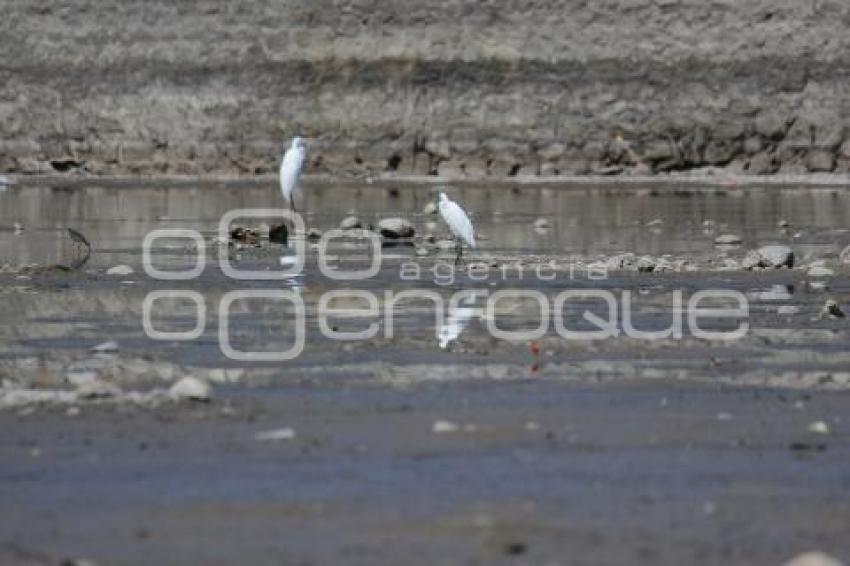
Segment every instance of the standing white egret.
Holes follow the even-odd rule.
[[[284,154],[280,168],[280,183],[281,193],[285,201],[290,204],[291,209],[296,213],[295,202],[295,196],[299,191],[301,174],[306,155],[306,144],[301,137],[297,136],[293,138],[289,147]]]
[[[439,198],[439,211],[443,219],[446,223],[457,240],[457,256],[455,262],[456,266],[459,263],[462,255],[462,247],[464,242],[471,248],[475,247],[474,231],[473,226],[466,212],[456,203],[450,200],[444,192],[441,192]]]

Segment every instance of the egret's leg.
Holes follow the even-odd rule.
[[[294,196],[291,201],[291,208],[293,212],[297,214],[297,210],[295,205],[295,201]]]
[[[457,254],[456,258],[455,263],[456,266],[460,264],[462,256],[462,243],[458,241],[457,250]]]

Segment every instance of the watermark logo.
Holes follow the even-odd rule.
[[[393,339],[400,309],[423,306],[434,312],[435,335],[441,347],[446,347],[475,319],[493,338],[513,342],[533,341],[554,333],[565,340],[590,341],[626,336],[638,340],[681,339],[687,335],[706,340],[738,340],[749,332],[749,305],[746,296],[736,290],[718,289],[699,290],[686,297],[682,290],[671,290],[669,324],[644,330],[635,325],[635,302],[632,292],[582,286],[545,293],[531,283],[547,281],[549,289],[558,276],[576,277],[579,266],[586,282],[608,278],[604,263],[558,266],[552,260],[531,266],[503,264],[496,268],[479,261],[456,267],[452,262],[403,260],[398,268],[398,280],[406,285],[419,282],[425,286],[401,290],[332,289],[316,297],[315,329],[326,339],[338,341],[361,341],[376,338]],[[300,289],[260,288],[253,287],[226,292],[217,303],[217,341],[222,354],[233,361],[274,363],[296,359],[304,350],[307,332],[306,308]],[[280,258],[281,269],[245,270],[237,268],[227,245],[218,246],[217,267],[232,281],[293,281],[303,274],[307,249],[304,218],[288,209],[235,209],[222,216],[217,231],[219,244],[229,243],[230,229],[238,219],[274,219],[292,226],[294,236],[286,254]],[[371,231],[328,230],[314,246],[319,274],[328,280],[342,283],[366,281],[382,275],[383,260],[380,236]],[[207,248],[203,236],[195,230],[169,229],[151,231],[143,241],[143,268],[150,278],[167,282],[185,282],[200,278],[208,266]],[[143,300],[143,329],[152,340],[188,341],[200,338],[207,329],[207,302],[199,291],[181,289],[152,290]],[[251,339],[240,339],[231,324],[235,317],[267,317],[271,312],[278,325],[277,337],[288,339],[286,345],[258,351],[251,350]],[[170,270],[156,267],[156,242],[166,239],[188,240],[198,252],[190,269]],[[195,325],[177,330],[156,327],[154,312],[175,313],[177,303],[192,303]],[[358,251],[355,268],[343,268],[339,248]],[[474,287],[478,284],[491,284],[495,281],[510,282],[513,287],[495,290]],[[461,278],[473,288],[460,289],[447,298],[447,289]]]

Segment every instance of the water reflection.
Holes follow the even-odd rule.
[[[794,227],[793,233],[805,234],[793,243],[817,242],[820,234],[846,227],[850,218],[850,194],[822,188],[806,189],[757,188],[737,189],[655,189],[651,187],[464,186],[449,189],[449,193],[471,213],[478,232],[483,235],[480,249],[587,255],[628,251],[640,254],[690,254],[712,250],[714,234],[732,232],[742,237],[744,246],[788,240],[794,236],[776,226],[780,220]],[[156,228],[189,228],[212,234],[223,213],[236,208],[283,206],[275,184],[226,185],[215,183],[200,185],[54,187],[17,185],[0,192],[0,263],[60,263],[69,251],[65,228],[72,227],[85,234],[95,248],[90,266],[101,267],[121,262],[137,263],[143,235]],[[435,230],[440,238],[449,234],[438,218],[421,212],[434,197],[430,186],[327,184],[312,184],[305,193],[308,226],[324,230],[337,227],[341,219],[354,211],[364,224],[376,224],[379,219],[391,215],[405,217],[413,221],[419,234]],[[23,226],[23,233],[15,237],[15,222]],[[545,230],[535,220],[546,219]]]
[[[480,293],[473,291],[463,292],[453,298],[447,310],[447,316],[438,329],[437,336],[440,348],[445,349],[451,342],[455,341],[469,324],[473,317],[480,316],[481,309],[480,306],[476,306]]]

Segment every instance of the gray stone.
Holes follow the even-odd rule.
[[[743,259],[741,265],[744,269],[765,268],[783,268],[781,267],[793,268],[794,264],[794,252],[789,247],[782,245],[767,245],[751,251]]]
[[[362,224],[358,217],[354,216],[348,216],[340,222],[339,228],[343,230],[351,230],[358,229],[362,228]]]
[[[732,234],[724,234],[718,236],[714,239],[715,244],[722,245],[737,245],[743,242],[740,236]]]
[[[377,231],[384,237],[390,239],[410,238],[414,236],[415,232],[413,225],[407,220],[399,217],[382,219],[378,224]]]
[[[656,259],[650,256],[643,256],[636,261],[636,267],[637,271],[642,272],[652,272],[656,269],[657,263]]]
[[[168,393],[171,398],[177,400],[187,400],[209,402],[212,398],[212,389],[208,382],[190,376],[182,378],[172,385]]]
[[[816,149],[809,152],[807,156],[806,163],[807,169],[812,172],[830,172],[834,170],[836,163],[835,154],[830,151],[822,149]]]

